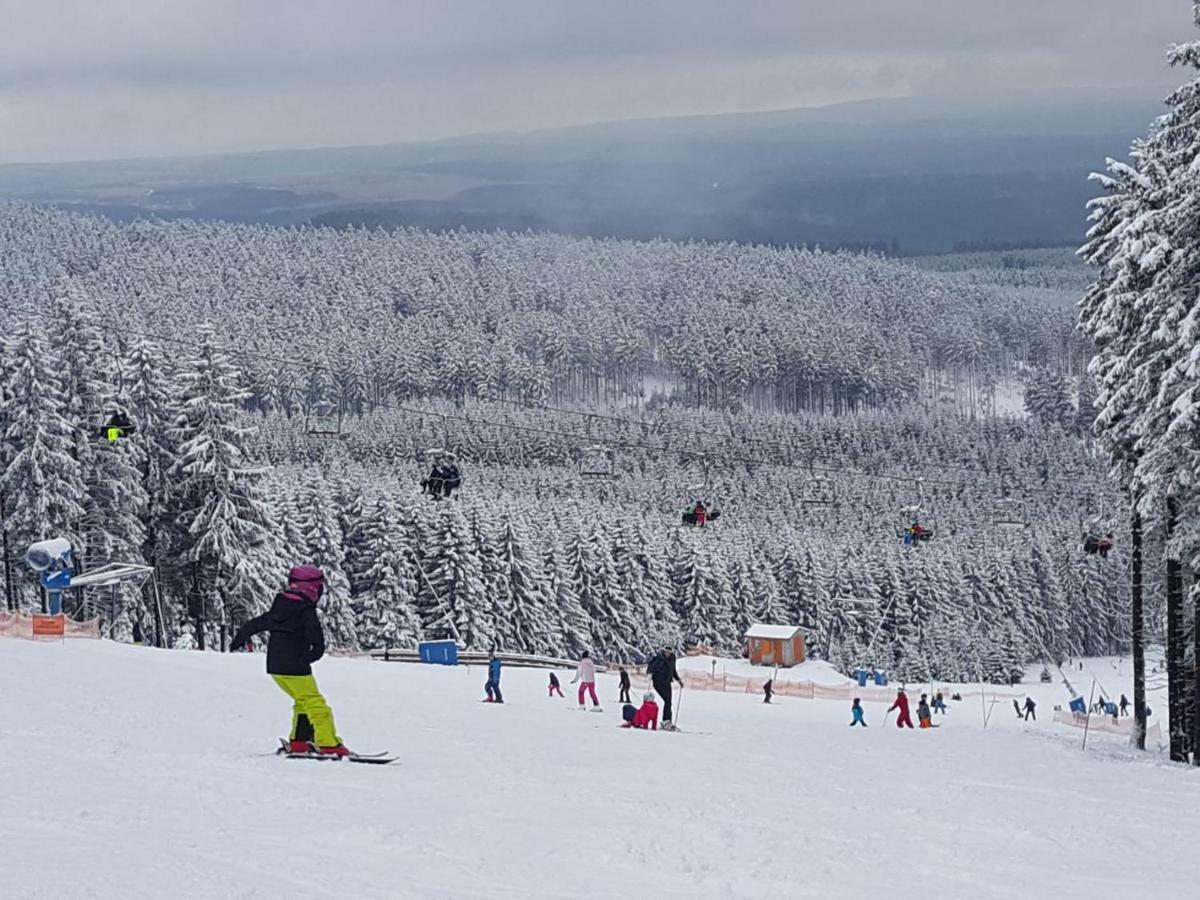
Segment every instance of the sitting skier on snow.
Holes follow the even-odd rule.
[[[621,727],[657,730],[657,722],[659,709],[654,700],[654,693],[646,692],[643,696],[643,703],[640,708],[636,708],[631,704],[625,704],[622,713],[624,721]]]

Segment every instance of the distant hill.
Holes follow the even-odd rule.
[[[146,214],[288,224],[360,225],[556,231],[576,235],[687,239],[880,248],[905,253],[1079,243],[1084,227],[1084,202],[1096,192],[1085,178],[1109,156],[1119,156],[1159,110],[1156,97],[1079,93],[1053,101],[968,103],[934,98],[872,101],[815,109],[618,122],[521,134],[478,136],[422,144],[273,151],[222,156],[0,167],[0,197],[52,202],[123,218]]]

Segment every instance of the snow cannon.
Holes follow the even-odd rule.
[[[70,565],[71,549],[71,543],[66,538],[54,538],[33,543],[27,550],[25,556],[26,564],[35,571],[42,572],[53,567],[57,564]]]
[[[62,591],[70,587],[72,578],[71,563],[72,552],[70,542],[64,538],[54,538],[33,543],[27,550],[25,556],[26,564],[36,572],[40,572],[40,583],[47,593],[49,613],[57,616],[62,611]]]

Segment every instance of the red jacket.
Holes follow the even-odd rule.
[[[909,710],[909,701],[906,694],[900,693],[891,707],[889,707],[889,712],[898,708],[902,715],[908,714]]]
[[[650,700],[644,702],[642,706],[636,712],[632,723],[632,727],[636,728],[657,730],[657,721],[659,710],[657,705],[654,701]]]

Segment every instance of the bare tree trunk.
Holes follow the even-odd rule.
[[[1193,765],[1200,766],[1200,586],[1194,582],[1192,588],[1193,610],[1193,672],[1191,722],[1191,738],[1192,760]]]
[[[16,598],[12,567],[12,556],[10,550],[10,541],[7,529],[0,527],[0,544],[2,548],[4,564],[5,590],[7,608],[11,611],[17,610]],[[7,518],[6,496],[0,493],[0,523]]]
[[[1140,750],[1145,750],[1146,732],[1146,697],[1145,674],[1142,541],[1143,537],[1142,518],[1136,507],[1136,497],[1131,514],[1131,600],[1133,670],[1134,734],[1136,747]]]
[[[1166,560],[1167,620],[1167,648],[1168,703],[1170,724],[1170,757],[1172,761],[1187,762],[1186,744],[1187,732],[1185,723],[1186,711],[1184,696],[1184,665],[1183,578],[1181,561],[1173,556],[1170,552]],[[1167,504],[1166,538],[1168,542],[1177,528],[1178,504],[1174,497],[1168,497]]]

